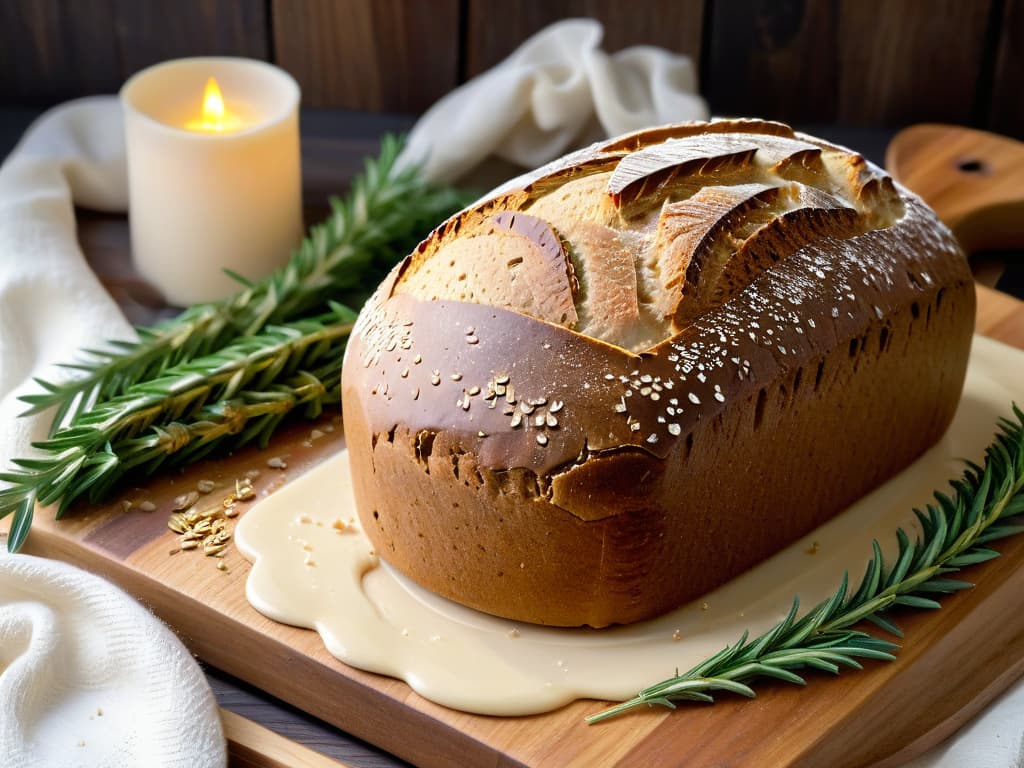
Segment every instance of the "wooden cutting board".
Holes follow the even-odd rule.
[[[546,765],[828,766],[895,765],[942,740],[1024,673],[1024,614],[1019,605],[1024,586],[1024,535],[998,545],[1005,556],[966,572],[976,588],[944,599],[941,611],[910,613],[897,617],[907,634],[896,663],[868,663],[864,671],[833,676],[810,674],[808,687],[763,684],[755,701],[724,696],[716,706],[692,705],[671,713],[661,709],[636,712],[598,726],[585,726],[583,717],[604,708],[602,703],[583,700],[549,714],[515,718],[480,717],[447,709],[423,700],[403,683],[350,668],[328,655],[316,633],[271,622],[250,607],[243,594],[249,567],[233,547],[224,561],[228,571],[217,570],[216,560],[191,551],[171,555],[177,540],[165,525],[175,497],[207,478],[226,486],[250,470],[259,470],[256,489],[273,491],[342,446],[340,420],[293,426],[265,450],[249,450],[154,479],[147,488],[128,490],[107,506],[78,509],[63,521],[54,521],[52,510],[40,509],[25,551],[69,561],[112,579],[153,609],[201,659],[363,739],[419,765]],[[979,287],[978,331],[1024,349],[1024,302]],[[287,469],[273,469],[266,463],[273,457],[285,459]],[[157,506],[154,512],[135,511],[144,500]],[[311,429],[335,429],[312,441]],[[134,509],[124,512],[121,501],[134,501]]]

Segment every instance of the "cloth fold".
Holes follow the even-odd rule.
[[[689,59],[652,46],[636,46],[611,55],[600,49],[603,27],[593,19],[570,19],[553,24],[526,41],[504,61],[443,97],[420,119],[410,134],[403,161],[421,163],[427,177],[440,182],[458,179],[491,155],[525,168],[538,167],[569,150],[598,139],[664,123],[707,118],[706,102],[698,95],[696,73]]]
[[[29,418],[16,418],[28,407],[17,397],[40,390],[31,377],[64,378],[69,374],[53,365],[78,359],[82,347],[94,347],[111,338],[132,338],[132,328],[88,265],[77,243],[74,204],[105,211],[124,211],[128,202],[121,111],[116,97],[96,97],[70,102],[50,110],[35,122],[0,169],[0,425],[0,467],[30,452],[30,442],[44,438],[50,421],[47,414]]]
[[[216,702],[200,668],[174,634],[125,593],[100,578],[56,561],[22,555],[0,556],[0,753],[3,765],[15,768],[103,767],[144,766],[155,768],[214,768],[226,765],[226,748]]]

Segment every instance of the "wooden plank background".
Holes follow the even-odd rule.
[[[636,0],[627,4],[614,0],[209,0],[4,0],[0,5],[0,102],[5,106],[46,106],[75,96],[116,91],[125,78],[146,65],[172,57],[203,54],[241,55],[274,61],[294,74],[302,86],[305,106],[417,114],[450,89],[501,60],[531,34],[559,18],[588,15],[605,23],[605,49],[612,51],[644,42],[690,55],[698,66],[702,91],[715,113],[757,115],[804,123],[898,126],[919,121],[954,122],[1024,136],[1024,0]]]

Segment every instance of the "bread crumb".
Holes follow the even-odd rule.
[[[818,541],[813,541],[810,547],[806,550],[806,554],[811,555],[816,555],[820,549],[820,545]]]
[[[705,611],[709,610],[710,606],[708,602],[704,601],[701,606],[701,611]]]
[[[282,470],[287,468],[287,463],[283,457],[275,456],[270,458],[266,461],[266,465],[271,468],[276,469],[282,469]]]
[[[506,634],[507,637],[511,639],[515,639],[520,637],[520,633],[518,629],[512,627]]]
[[[682,635],[681,630],[675,629],[672,634],[672,641],[679,641],[682,639]]]

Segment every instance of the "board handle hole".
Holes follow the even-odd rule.
[[[984,174],[988,172],[988,166],[981,160],[971,158],[967,158],[958,162],[957,165],[958,170],[966,173],[977,174]]]

